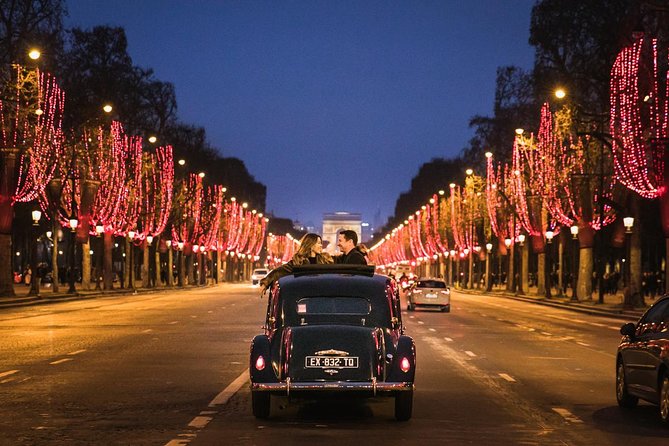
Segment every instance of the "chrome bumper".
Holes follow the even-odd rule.
[[[367,391],[375,396],[379,393],[406,391],[414,390],[414,384],[411,382],[375,382],[377,380],[361,382],[338,381],[318,382],[292,382],[289,378],[285,382],[271,383],[251,383],[251,390],[256,391],[265,391],[279,393],[284,393],[289,396],[292,391],[326,392],[330,391],[343,392]]]

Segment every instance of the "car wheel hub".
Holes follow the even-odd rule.
[[[622,365],[623,364],[620,364],[617,371],[617,387],[616,385],[617,395],[618,399],[621,400],[624,396],[625,387],[624,374],[624,369]]]

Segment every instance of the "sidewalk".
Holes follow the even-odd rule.
[[[501,288],[494,288],[491,292],[487,293],[482,289],[461,289],[453,287],[454,291],[470,294],[477,294],[490,295],[523,301],[530,302],[537,304],[561,308],[582,313],[611,317],[631,322],[635,322],[659,296],[654,299],[648,298],[645,299],[646,306],[632,309],[626,309],[623,305],[623,296],[621,293],[613,295],[609,294],[604,294],[604,302],[600,304],[598,301],[598,294],[594,292],[591,300],[581,300],[573,303],[570,296],[556,296],[554,293],[551,298],[546,298],[545,295],[537,295],[537,287],[530,287],[529,292],[524,295],[520,296]]]
[[[61,301],[65,301],[89,299],[101,297],[109,297],[125,295],[154,293],[171,290],[176,290],[183,291],[196,289],[214,285],[205,285],[201,286],[193,285],[189,285],[182,287],[175,286],[171,287],[144,288],[138,287],[134,290],[120,288],[116,288],[112,290],[82,290],[80,284],[77,284],[77,289],[75,294],[67,293],[69,287],[67,284],[59,286],[59,292],[53,292],[50,287],[42,285],[40,288],[40,296],[29,296],[30,286],[23,284],[14,284],[15,297],[0,297],[0,309],[52,303]]]

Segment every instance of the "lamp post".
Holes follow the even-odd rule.
[[[630,263],[631,251],[631,243],[632,229],[634,222],[634,217],[623,217],[623,223],[625,227],[625,237],[626,245],[625,243],[626,252],[624,262],[624,277],[625,281],[624,296],[624,301],[627,306],[631,301],[631,267]]]
[[[456,257],[456,251],[451,249],[450,254],[450,258],[451,262],[450,263],[449,274],[450,286],[454,286],[454,279],[453,277],[455,268],[454,267],[454,262],[458,259],[454,258]]]
[[[76,229],[78,225],[78,220],[74,217],[69,220],[69,224],[71,229],[71,242],[69,252],[70,256],[68,266],[68,280],[69,286],[68,293],[76,293],[75,283],[76,277],[75,269],[76,261]]]
[[[31,241],[32,245],[31,266],[32,273],[31,282],[31,288],[28,295],[33,296],[40,296],[40,274],[38,274],[39,267],[38,256],[39,221],[41,218],[41,210],[33,210],[32,213],[33,224],[31,229]]]
[[[579,247],[578,242],[578,238],[579,228],[576,224],[570,227],[570,231],[572,235],[573,243],[572,271],[572,292],[571,301],[575,302],[578,301],[578,297],[576,288],[577,286],[577,278],[578,274],[577,263],[578,249]]]
[[[545,279],[546,285],[545,298],[551,298],[551,276],[552,272],[551,257],[551,252],[552,240],[554,236],[554,232],[548,229],[545,233],[546,242],[546,246],[545,253],[546,251],[545,266]]]
[[[512,272],[512,257],[513,259],[512,253],[510,249],[512,243],[512,239],[511,238],[507,238],[503,241],[507,249],[507,278],[506,276],[507,282],[507,290],[511,290],[509,284],[511,283],[512,277],[511,278]]]
[[[490,266],[492,250],[493,246],[492,243],[488,243],[484,246],[486,246],[486,250],[487,254],[486,259],[486,269],[485,273],[486,277],[485,288],[486,292],[487,292],[491,291],[492,287],[492,282],[490,276],[490,270],[491,270]]]
[[[518,284],[516,290],[516,295],[524,295],[523,284],[523,251],[524,247],[525,235],[523,234],[518,234],[519,250],[519,258],[518,265],[519,263],[518,272]]]
[[[183,250],[184,248],[184,242],[181,241],[177,243],[178,251],[178,281],[177,283],[179,287],[183,287],[185,280],[185,262]]]
[[[104,253],[104,242],[102,238],[104,231],[104,226],[98,223],[95,227],[96,238],[100,241],[98,242],[99,248],[99,252],[96,258],[96,264],[95,271],[96,275],[95,280],[96,285],[95,290],[102,290],[101,281],[102,269]]]
[[[134,266],[133,258],[135,231],[128,231],[127,235],[128,237],[128,255],[129,259],[128,261],[129,265],[128,274],[129,288],[133,291],[135,291]]]

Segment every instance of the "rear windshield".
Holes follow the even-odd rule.
[[[263,269],[258,269],[260,270],[256,270],[255,269],[254,274],[267,274],[268,271]]]
[[[358,297],[311,297],[301,299],[297,301],[297,314],[301,316],[304,315],[331,315],[360,316],[369,315],[371,308],[370,302],[366,299]]]
[[[424,288],[446,288],[445,282],[441,281],[431,280],[426,280],[424,281],[420,281],[417,283],[417,287]]]

